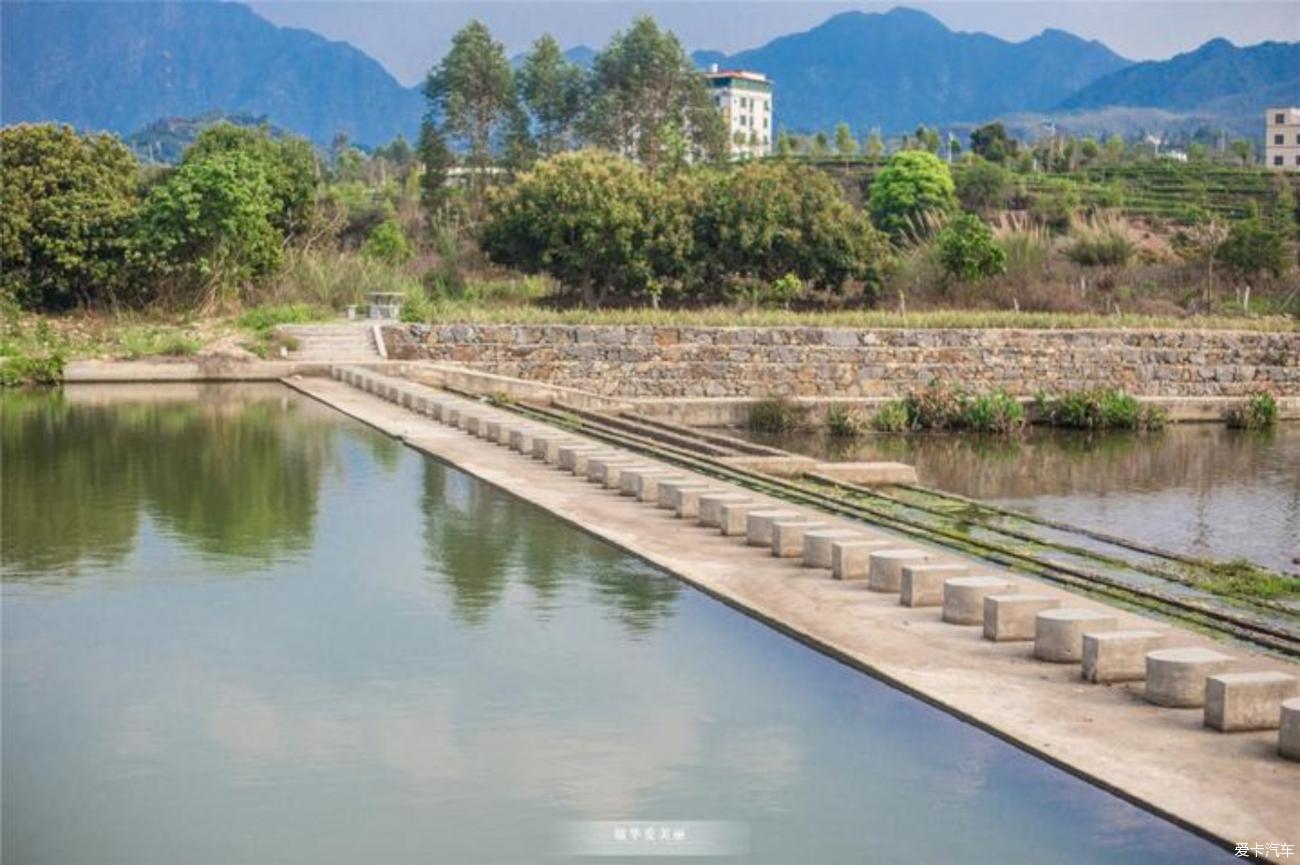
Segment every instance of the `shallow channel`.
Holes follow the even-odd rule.
[[[1235,861],[1230,853],[931,707],[808,649],[595,538],[284,388],[164,386],[0,395],[0,566],[3,577],[3,860],[16,863],[458,863],[567,861],[565,829],[574,820],[727,821],[748,838],[744,862],[1186,863]]]

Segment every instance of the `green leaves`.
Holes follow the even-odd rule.
[[[1005,273],[1007,257],[1005,251],[996,243],[991,230],[978,216],[963,213],[952,220],[941,230],[936,239],[938,254],[946,272],[951,276],[970,283]]]
[[[873,223],[898,241],[909,233],[922,231],[924,220],[928,215],[948,213],[957,208],[954,183],[947,166],[933,154],[925,151],[909,150],[896,153],[876,176],[871,185],[869,193],[869,206]]]

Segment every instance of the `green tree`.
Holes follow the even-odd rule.
[[[972,283],[1006,272],[1006,253],[998,246],[988,225],[975,215],[963,213],[951,220],[936,236],[936,247],[945,272],[952,277]]]
[[[541,156],[546,157],[570,148],[575,143],[576,125],[583,109],[584,83],[582,70],[564,57],[556,40],[549,35],[544,35],[534,43],[530,52],[524,59],[518,74],[518,85],[521,98],[538,126],[538,150]]]
[[[857,152],[857,142],[847,123],[841,122],[836,126],[835,135],[835,146],[837,154],[841,156],[846,165]]]
[[[810,155],[815,158],[824,158],[828,156],[830,152],[830,143],[827,134],[823,131],[819,131],[813,136],[810,147]]]
[[[420,178],[421,188],[421,202],[428,214],[432,216],[439,212],[447,204],[450,191],[448,183],[451,169],[455,164],[455,158],[447,144],[445,136],[435,123],[427,119],[422,123],[419,145],[419,155],[424,169]]]
[[[132,228],[140,203],[139,167],[128,149],[114,135],[78,135],[68,126],[24,124],[0,129],[0,258],[0,288],[29,308],[57,310],[80,304],[119,300],[129,283],[127,263],[131,247]]]
[[[495,261],[530,272],[546,272],[567,287],[578,290],[587,305],[601,305],[611,292],[625,297],[645,293],[653,280],[650,259],[654,228],[654,183],[648,171],[612,153],[589,150],[561,154],[536,164],[532,170],[519,176],[514,184],[493,194],[479,238],[483,248]]]
[[[404,232],[396,219],[390,218],[377,225],[370,233],[362,247],[362,253],[368,257],[394,265],[400,264],[410,258],[411,252]]]
[[[727,153],[727,132],[721,115],[714,105],[704,79],[671,31],[662,31],[651,17],[638,17],[628,31],[618,32],[593,61],[590,97],[584,128],[592,142],[639,161],[653,172],[665,156],[665,133],[671,126],[687,132],[694,161],[721,159]]]
[[[786,159],[792,156],[796,153],[796,145],[795,141],[789,133],[782,128],[778,133],[776,141],[776,152],[778,157]]]
[[[1287,245],[1284,234],[1274,226],[1261,219],[1257,215],[1232,225],[1225,240],[1219,249],[1219,258],[1238,279],[1245,281],[1257,279],[1262,273],[1269,273],[1278,278],[1288,267]]]
[[[270,186],[275,206],[272,224],[290,241],[307,232],[314,221],[320,178],[319,164],[311,146],[306,140],[292,136],[274,137],[267,128],[243,127],[222,123],[203,130],[184,154],[182,163],[205,160],[217,154],[238,152],[250,155],[257,163]],[[340,158],[346,159],[348,154],[359,162],[363,156],[348,145],[344,136]]]
[[[1124,157],[1126,150],[1124,139],[1117,135],[1112,135],[1106,139],[1104,146],[1104,157],[1107,162],[1112,164],[1119,163]]]
[[[873,129],[868,137],[865,149],[866,155],[873,158],[878,158],[884,155],[885,150],[885,146],[883,138],[879,129]]]
[[[925,151],[910,150],[896,153],[878,173],[869,189],[869,207],[872,219],[876,226],[897,239],[908,233],[921,233],[925,231],[924,221],[927,215],[948,213],[956,208],[955,186],[949,168],[934,155]]]
[[[979,157],[975,157],[955,175],[955,186],[958,199],[965,209],[981,212],[1005,206],[1011,187],[1011,174],[999,164],[989,162]]]
[[[1232,141],[1229,147],[1229,152],[1244,166],[1253,164],[1254,160],[1254,146],[1252,141],[1243,138]]]
[[[503,137],[518,109],[511,68],[502,44],[494,40],[488,28],[481,21],[473,20],[454,35],[451,48],[438,66],[429,73],[424,87],[430,116],[441,119],[443,133],[465,145],[469,152],[469,162],[476,170],[476,181],[481,189],[494,154],[496,142]]]
[[[999,122],[995,122],[978,127],[970,133],[971,149],[974,153],[991,162],[1002,162],[1017,155],[1019,147],[1018,141],[1009,137],[1003,124]]]

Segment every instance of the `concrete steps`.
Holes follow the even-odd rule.
[[[283,325],[276,329],[278,333],[296,341],[297,347],[288,355],[295,360],[326,362],[337,362],[348,361],[361,362],[381,359],[375,344],[372,326],[367,323],[348,323],[341,324]]]

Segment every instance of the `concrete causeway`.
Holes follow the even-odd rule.
[[[706,593],[851,666],[865,671],[1131,801],[1234,849],[1236,844],[1300,843],[1300,764],[1279,756],[1279,738],[1295,727],[1293,711],[1281,735],[1277,729],[1222,733],[1208,727],[1204,708],[1165,708],[1148,701],[1144,681],[1131,681],[1130,659],[1110,685],[1084,680],[1080,661],[1048,663],[1035,659],[1034,633],[1024,621],[1001,618],[1011,611],[1035,617],[1047,646],[1067,632],[1072,654],[1076,622],[1095,622],[1101,631],[1140,635],[1111,645],[1136,652],[1157,643],[1162,651],[1196,649],[1231,655],[1231,668],[1206,674],[1271,673],[1300,678],[1300,666],[1158,621],[865,524],[771,498],[559,429],[552,434],[564,444],[588,444],[606,460],[621,456],[721,493],[758,503],[749,510],[794,512],[811,525],[803,536],[815,548],[811,563],[749,543],[745,530],[731,537],[690,517],[589,480],[539,458],[509,449],[512,429],[544,430],[546,425],[408,381],[366,372],[373,394],[332,378],[290,377],[285,384],[360,420],[666,570]],[[920,551],[923,558],[894,557],[872,592],[867,578],[832,580],[823,547],[885,541],[878,549]],[[926,572],[948,589],[943,570],[932,566],[966,567],[970,577],[951,577],[980,621],[946,624],[933,586],[916,607],[900,600]],[[1217,694],[1281,693],[1273,677],[1228,678],[1214,686]],[[463,417],[497,421],[506,445],[465,433]],[[986,596],[999,616],[994,630],[1016,639],[986,639],[982,623]],[[1092,671],[1111,657],[1096,654],[1098,644],[1089,646]],[[1006,596],[1033,596],[1034,602],[1007,601]],[[1224,697],[1218,697],[1214,711],[1223,714]],[[389,401],[393,393],[413,408]],[[432,416],[458,418],[454,426]],[[826,539],[826,531],[853,533]],[[709,503],[710,522],[719,510]]]

